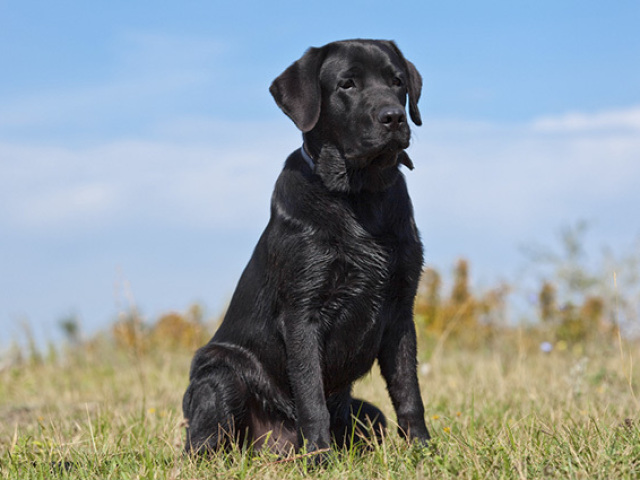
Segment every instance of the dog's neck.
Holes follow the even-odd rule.
[[[332,191],[353,194],[365,191],[383,191],[390,187],[398,177],[399,172],[398,165],[403,164],[413,170],[413,165],[406,152],[400,151],[395,154],[390,153],[387,159],[382,158],[372,162],[371,166],[364,168],[354,168],[334,144],[317,142],[315,137],[308,133],[303,135],[303,144],[300,150],[303,158],[310,168],[312,172],[320,177],[327,188]]]
[[[379,192],[387,189],[395,182],[399,173],[396,156],[384,169],[374,164],[364,168],[355,168],[348,165],[348,160],[334,147],[325,145],[314,161],[314,173],[320,177],[327,188],[332,191],[349,194],[358,194],[362,192]]]

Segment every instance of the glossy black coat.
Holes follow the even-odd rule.
[[[420,74],[391,41],[355,40],[334,43],[309,51],[273,82],[270,90],[279,106],[303,132],[305,146],[314,163],[309,166],[298,149],[289,156],[275,186],[271,204],[271,217],[239,281],[224,320],[210,342],[196,353],[191,366],[190,381],[182,406],[188,423],[186,450],[213,450],[237,440],[282,452],[306,446],[308,450],[327,448],[333,439],[340,443],[350,441],[353,417],[372,423],[376,431],[386,426],[382,413],[370,403],[351,398],[351,384],[369,371],[377,359],[387,384],[402,435],[425,442],[429,439],[416,372],[416,338],[413,320],[413,304],[423,263],[422,248],[400,164],[414,168],[405,151],[411,137],[404,106],[408,98],[410,118],[418,124],[422,123],[417,105],[421,87]]]

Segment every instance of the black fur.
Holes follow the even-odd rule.
[[[409,146],[410,132],[404,107],[408,97],[410,117],[418,126],[422,123],[417,105],[422,79],[412,63],[406,60],[392,41],[350,40],[310,49],[274,81],[270,89],[277,103],[303,133],[305,148],[313,159],[313,167],[309,166],[298,149],[290,155],[277,181],[271,202],[271,217],[236,288],[223,322],[209,343],[195,354],[183,403],[184,416],[188,420],[186,450],[211,451],[237,442],[282,453],[304,447],[309,451],[327,448],[333,440],[339,443],[350,443],[354,418],[373,425],[375,433],[386,427],[384,416],[374,405],[351,398],[352,383],[368,372],[377,359],[395,409],[400,432],[412,440],[429,441],[416,371],[416,337],[412,310],[423,261],[421,244],[400,164],[414,168],[404,149]]]

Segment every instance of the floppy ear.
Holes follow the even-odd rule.
[[[276,102],[286,115],[290,117],[299,129],[303,132],[308,132],[315,126],[320,116],[321,102],[321,92],[319,78],[319,73],[324,57],[324,50],[320,48],[310,48],[301,58],[290,66],[279,76],[274,80],[269,89]]]
[[[408,86],[407,86],[409,101],[409,111],[412,121],[418,126],[422,125],[421,115],[417,105],[421,94],[422,86],[422,80],[421,76],[413,63],[405,59],[401,51],[393,41],[389,42],[400,59],[404,62],[408,78]]]
[[[409,97],[409,111],[412,121],[418,126],[422,125],[421,115],[417,105],[419,99],[421,94],[422,84],[422,79],[419,73],[413,63],[405,59],[409,76],[409,83],[408,87]]]

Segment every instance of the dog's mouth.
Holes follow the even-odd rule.
[[[396,165],[398,154],[409,146],[409,141],[408,137],[395,135],[385,141],[386,142],[368,147],[365,152],[361,151],[352,155],[347,155],[347,159],[354,169],[363,169],[371,167],[383,169]]]
[[[395,136],[389,139],[389,140],[383,148],[383,151],[399,153],[402,150],[408,148],[410,143],[409,139],[409,135],[398,135],[400,136]]]

